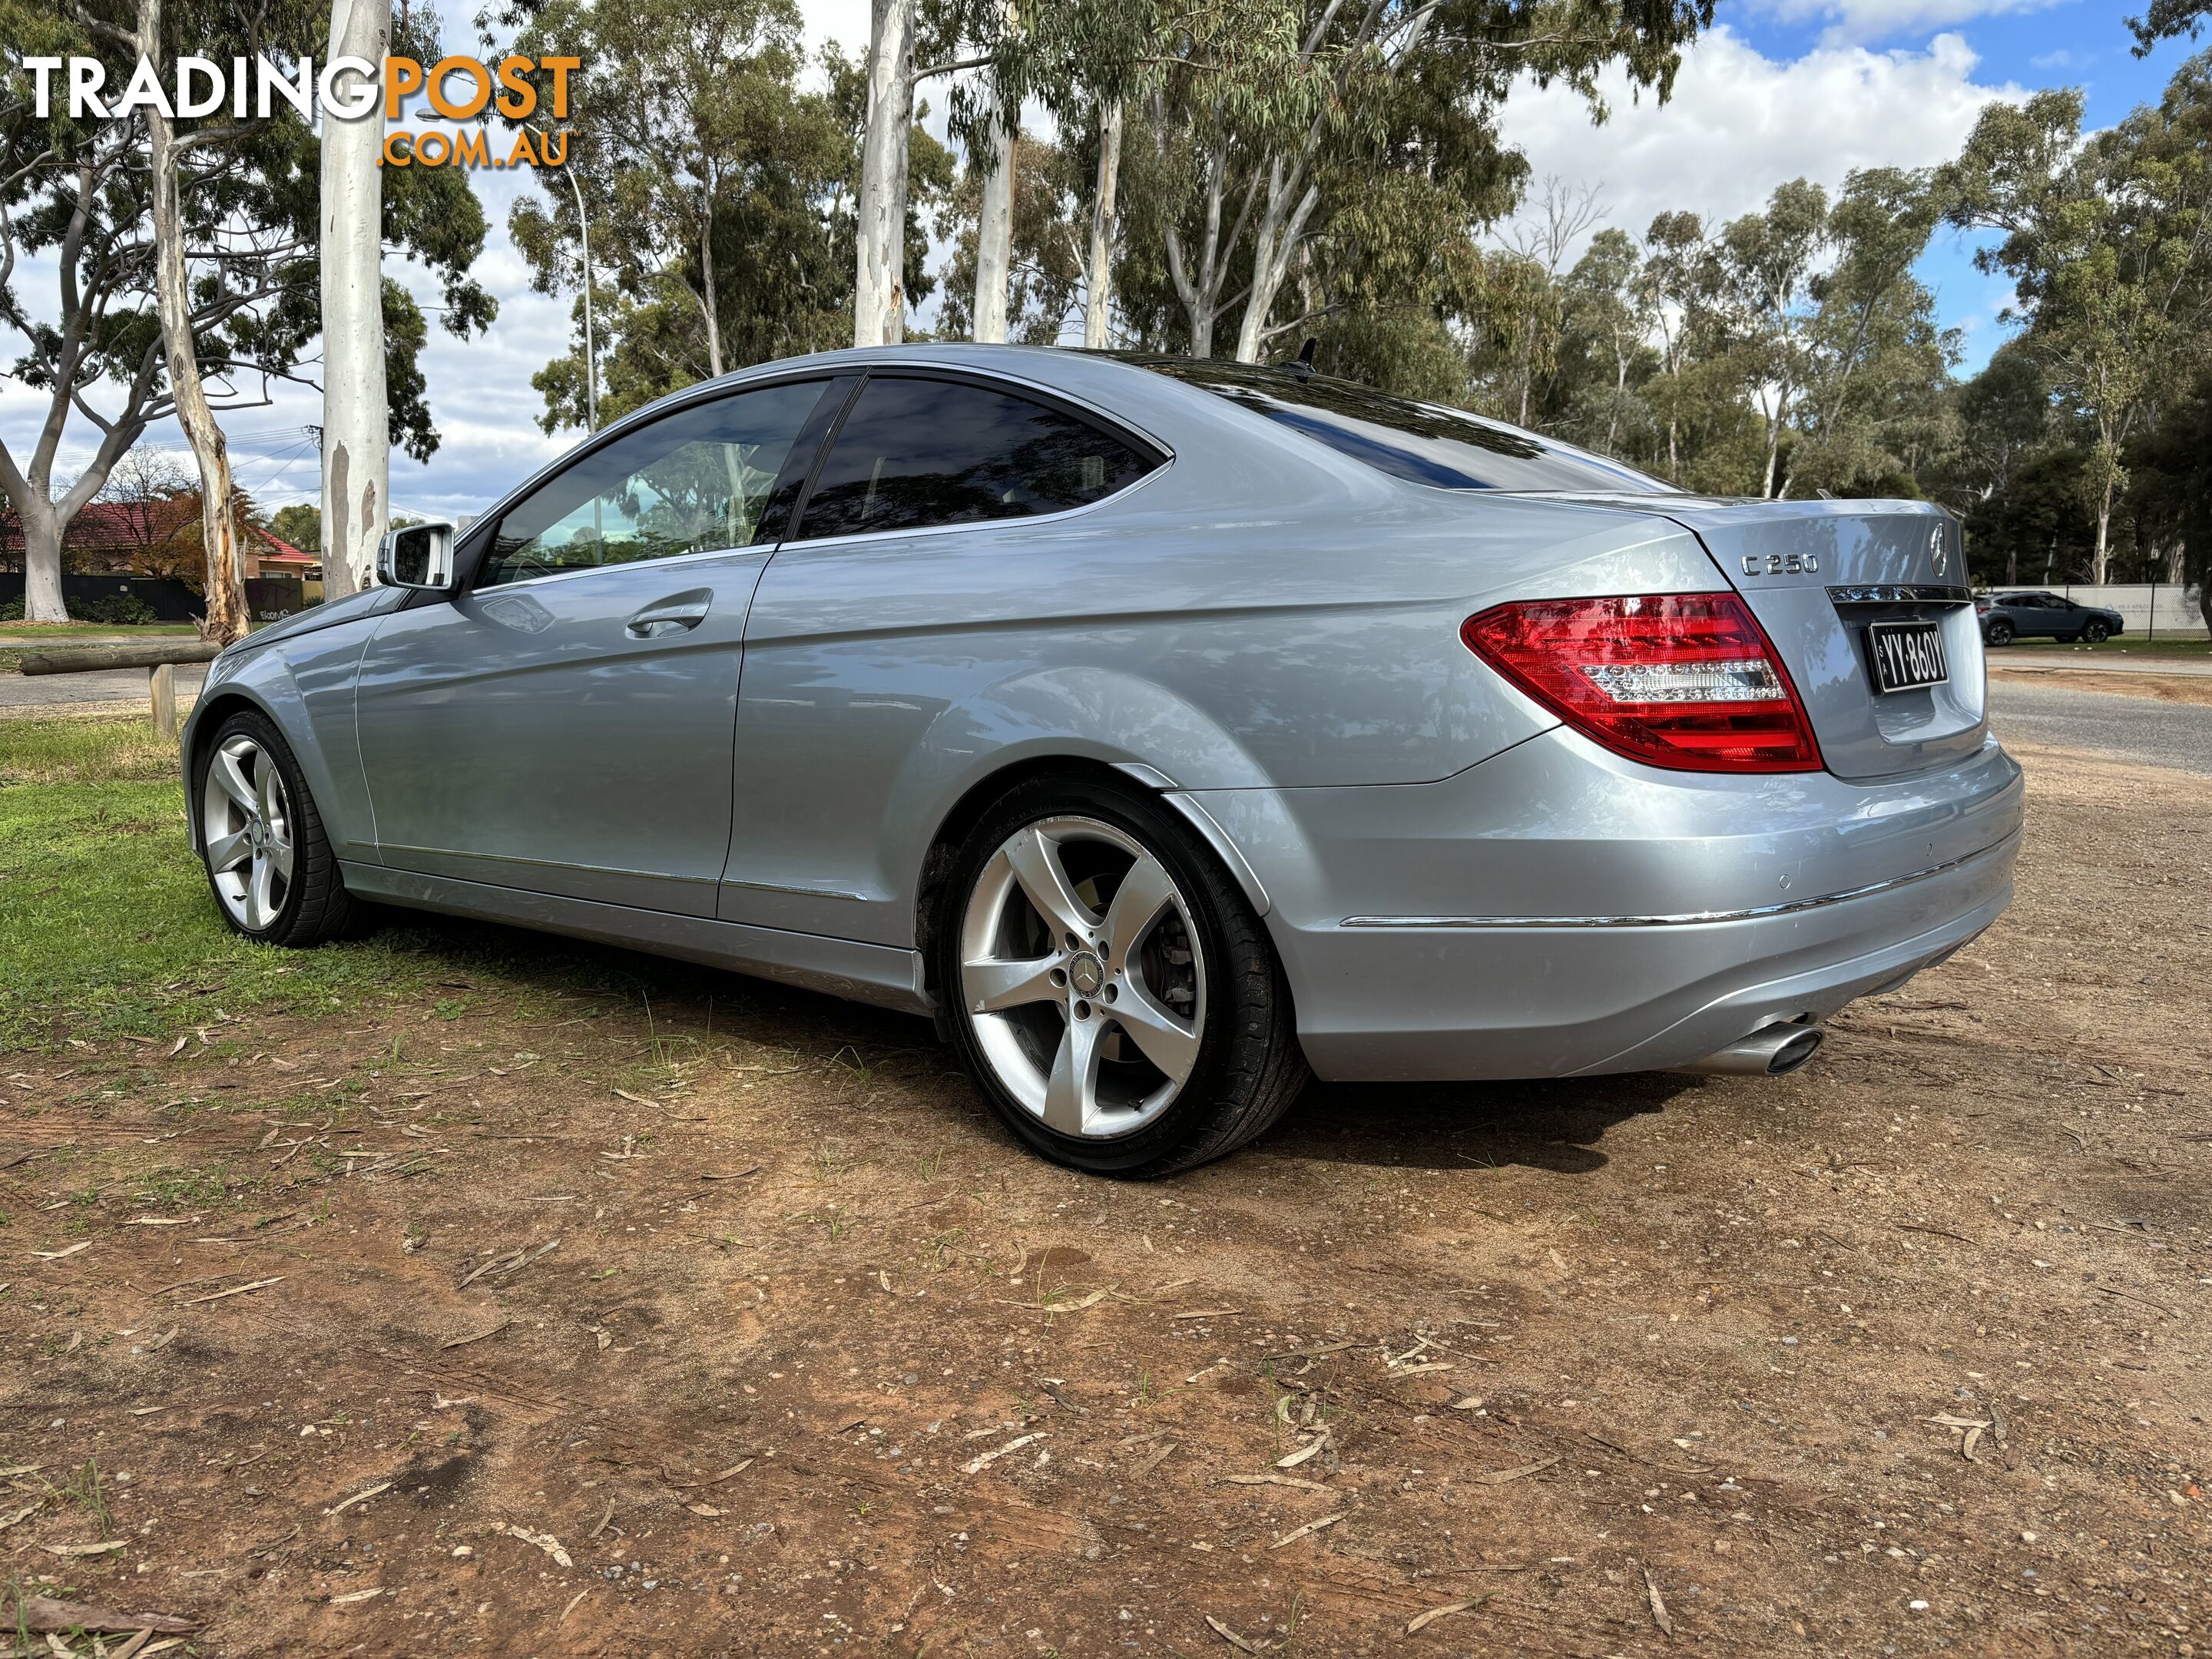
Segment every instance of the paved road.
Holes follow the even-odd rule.
[[[2031,669],[2082,672],[2147,673],[2193,677],[2212,677],[2212,658],[2152,654],[2130,655],[2085,652],[2063,655],[2021,651],[2014,647],[1990,652],[1988,659],[1992,669]]]
[[[1992,678],[1990,686],[1990,720],[2000,738],[2008,743],[2033,743],[2090,751],[2130,762],[2174,768],[2212,777],[2212,706],[2165,702],[2144,696],[2063,690],[2057,684]]]
[[[149,671],[141,668],[27,677],[13,672],[0,674],[0,708],[112,702],[134,704],[142,712],[149,705]],[[196,696],[205,678],[206,664],[177,665],[173,674],[179,699]]]

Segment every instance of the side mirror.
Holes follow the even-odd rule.
[[[453,548],[456,526],[447,521],[434,521],[390,532],[382,540],[378,552],[377,575],[381,585],[449,593],[454,586]]]

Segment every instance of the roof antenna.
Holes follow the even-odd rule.
[[[1314,372],[1317,338],[1310,335],[1305,338],[1295,360],[1287,367],[1303,377],[1310,376]]]

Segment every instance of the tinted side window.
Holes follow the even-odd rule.
[[[937,380],[882,375],[867,380],[824,461],[797,532],[801,539],[1024,517],[1057,512],[1103,498],[1143,476],[1155,462],[1088,422],[994,388]]]
[[[783,521],[764,510],[808,415],[822,399],[825,383],[817,380],[742,392],[669,415],[586,455],[542,485],[502,516],[477,584],[489,586],[553,573],[738,547],[779,538]]]

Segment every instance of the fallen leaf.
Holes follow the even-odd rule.
[[[509,1327],[513,1322],[511,1316],[485,1331],[450,1340],[441,1343],[441,1350],[450,1349],[479,1341],[497,1334]]]
[[[1273,1467],[1279,1469],[1285,1469],[1299,1466],[1318,1454],[1328,1444],[1328,1435],[1322,1434],[1304,1446],[1277,1460]]]
[[[724,1172],[701,1172],[697,1178],[703,1181],[726,1181],[743,1179],[757,1174],[761,1166],[757,1164],[744,1169]]]
[[[714,1486],[731,1478],[751,1466],[755,1459],[747,1457],[713,1475],[702,1480],[669,1483],[673,1490],[695,1490]]]
[[[127,1540],[117,1540],[94,1543],[71,1545],[52,1545],[43,1544],[38,1547],[47,1553],[66,1558],[88,1557],[122,1551],[127,1547]]]
[[[1671,1638],[1674,1633],[1674,1625],[1650,1570],[1647,1565],[1641,1569],[1646,1584],[1650,1610],[1656,1624],[1662,1632]]]
[[[186,1299],[179,1305],[194,1305],[252,1292],[283,1281],[286,1276],[277,1275],[205,1295]]]
[[[1489,1599],[1491,1593],[1485,1594],[1434,1608],[1416,1616],[1408,1622],[1405,1633],[1409,1636],[1417,1633],[1431,1623],[1445,1617],[1478,1607]]]
[[[1519,1480],[1545,1469],[1561,1461],[1560,1456],[1554,1456],[1517,1467],[1476,1474],[1474,1479],[1483,1484],[1499,1485]]]
[[[510,1522],[502,1528],[505,1534],[536,1547],[545,1553],[561,1567],[566,1569],[574,1567],[573,1559],[553,1534],[533,1533]]]
[[[348,1509],[392,1489],[394,1482],[387,1480],[346,1498],[323,1512],[326,1516],[337,1515]]]
[[[330,1597],[329,1604],[335,1606],[362,1602],[383,1594],[383,1587],[373,1587],[366,1589]]]
[[[58,1251],[50,1252],[31,1251],[32,1257],[44,1261],[55,1261],[72,1255],[89,1248],[93,1241],[87,1239]]]
[[[1215,1477],[1219,1482],[1243,1485],[1277,1485],[1310,1491],[1325,1492],[1333,1490],[1321,1483],[1271,1472],[1259,1474],[1225,1474]]]
[[[720,1517],[726,1512],[722,1510],[701,1503],[690,1503],[684,1505],[685,1509],[694,1515],[709,1518]]]
[[[1301,1538],[1315,1534],[1340,1522],[1348,1515],[1350,1511],[1340,1511],[1335,1514],[1320,1518],[1300,1526],[1276,1540],[1270,1547],[1279,1549]]]
[[[1269,1644],[1264,1642],[1255,1643],[1242,1636],[1213,1615],[1205,1615],[1205,1622],[1217,1633],[1239,1650],[1249,1654],[1258,1654],[1264,1651]]]
[[[184,1632],[199,1628],[196,1620],[154,1613],[137,1613],[31,1595],[22,1599],[17,1615],[24,1630],[35,1633],[77,1632],[106,1633],[141,1632]]]
[[[981,1453],[962,1466],[962,1473],[971,1475],[977,1474],[994,1462],[1044,1437],[1047,1431],[1037,1431],[1018,1437],[1000,1446]]]

